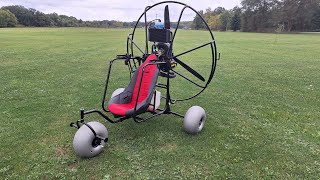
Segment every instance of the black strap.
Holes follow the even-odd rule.
[[[88,124],[86,123],[84,123],[93,133],[96,138],[97,136],[97,135],[93,128]]]

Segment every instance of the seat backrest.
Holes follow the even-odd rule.
[[[138,70],[139,71],[138,74],[134,87],[132,95],[132,102],[130,103],[135,103],[139,92],[138,103],[140,103],[148,98],[148,95],[152,94],[154,90],[158,75],[159,71],[157,65],[155,64],[150,64],[148,65],[149,62],[153,60],[156,60],[157,58],[155,54],[152,54],[147,57],[147,58],[141,65]],[[141,81],[141,76],[143,76],[140,88],[140,93],[139,91],[140,79]]]
[[[123,92],[111,98],[108,103],[108,108],[111,113],[115,115],[124,116],[130,116],[134,114],[139,114],[145,112],[149,106],[151,100],[154,92],[158,77],[159,73],[159,69],[155,63],[148,64],[153,60],[157,60],[157,56],[154,54],[150,54],[147,58],[137,69],[131,78],[130,82]],[[134,106],[137,102],[137,107]],[[139,91],[139,86],[140,86],[140,90]],[[140,85],[141,80],[141,86]],[[142,81],[141,79],[142,76]]]

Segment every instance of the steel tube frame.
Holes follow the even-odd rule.
[[[142,81],[146,67],[151,65],[155,65],[159,66],[161,64],[166,64],[166,62],[158,62],[154,61],[149,63],[142,67],[142,74],[140,78],[138,94],[137,95],[136,102],[134,107],[134,111],[132,116],[123,116],[113,120],[110,118],[105,114],[110,112],[110,111],[106,109],[105,104],[107,92],[109,81],[110,76],[113,63],[118,60],[124,60],[122,59],[116,58],[112,60],[111,59],[109,66],[108,72],[106,78],[106,83],[101,104],[103,111],[106,113],[104,113],[101,111],[97,109],[93,109],[85,111],[82,108],[80,111],[80,120],[79,120],[75,123],[71,123],[70,126],[73,127],[78,128],[80,127],[80,123],[84,124],[85,122],[85,115],[96,113],[100,115],[102,117],[107,121],[113,124],[121,122],[130,118],[133,118],[135,122],[140,123],[158,116],[164,114],[172,114],[181,117],[185,117],[177,113],[170,110],[170,105],[171,101],[169,93],[169,73],[167,76],[167,84],[165,85],[166,91],[166,103],[165,108],[164,110],[156,109],[156,110],[152,112],[148,111],[144,112],[144,113],[148,112],[154,115],[152,115],[146,118],[142,118],[137,115],[139,115],[137,112],[138,99],[140,92]],[[155,104],[155,99],[154,101],[154,106]]]
[[[155,86],[167,89],[166,90],[166,95],[164,98],[166,102],[164,109],[157,109],[153,112],[149,112],[153,114],[153,115],[146,118],[139,117],[136,111],[137,105],[138,104],[137,99],[135,104],[133,116],[126,116],[120,117],[114,120],[110,118],[105,114],[110,112],[105,108],[105,104],[108,86],[110,76],[113,62],[120,60],[125,60],[122,58],[116,58],[110,61],[108,72],[106,78],[106,82],[105,86],[101,105],[102,109],[105,113],[99,110],[95,109],[84,111],[82,108],[80,111],[80,120],[70,124],[71,127],[80,128],[80,123],[85,123],[84,117],[89,114],[96,113],[103,117],[107,121],[111,123],[118,123],[130,118],[133,118],[135,122],[140,123],[158,116],[164,114],[172,114],[183,118],[184,116],[177,113],[171,111],[170,104],[173,104],[177,101],[183,101],[191,99],[197,96],[203,92],[211,81],[213,77],[215,71],[217,58],[216,53],[217,52],[216,45],[213,34],[210,29],[208,25],[200,14],[196,10],[189,6],[183,3],[175,1],[164,1],[155,4],[151,6],[146,7],[143,14],[141,14],[138,20],[135,25],[132,33],[128,35],[127,40],[127,56],[129,56],[128,65],[129,66],[130,76],[134,72],[133,67],[136,71],[137,68],[136,63],[136,59],[141,65],[141,59],[146,57],[149,53],[148,42],[148,33],[147,12],[154,7],[158,5],[168,3],[172,3],[179,4],[184,6],[180,14],[179,19],[170,43],[170,48],[168,52],[173,57],[177,57],[182,55],[204,47],[210,44],[211,49],[212,53],[212,59],[211,72],[208,80],[205,86],[201,86],[179,73],[172,71],[203,89],[191,97],[184,99],[178,99],[172,100],[170,94],[170,80],[169,73],[170,67],[166,67],[168,71],[167,72],[167,79],[166,84],[158,84]],[[213,42],[206,43],[202,45],[187,51],[179,54],[175,56],[172,55],[172,50],[174,39],[176,35],[184,10],[188,8],[193,11],[201,18],[210,34]],[[134,36],[135,32],[140,20],[144,16],[145,23],[145,32],[146,42],[145,53],[134,41]],[[145,68],[149,65],[156,64],[158,67],[160,64],[164,64],[167,66],[166,62],[152,62],[143,67],[140,81],[138,94],[137,98],[139,97],[142,80]],[[137,47],[139,51],[143,54],[143,57],[134,57],[133,49],[133,45]],[[131,53],[129,53],[129,45],[130,47]]]

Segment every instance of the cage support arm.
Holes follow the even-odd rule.
[[[194,48],[184,52],[174,56],[173,57],[177,58],[178,57],[191,52],[204,47],[215,42],[216,41],[213,41],[206,43],[202,45],[198,46]]]
[[[146,54],[141,50],[141,48],[133,41],[134,40],[130,38],[130,35],[128,35],[127,39],[128,37],[128,41],[129,39],[131,43],[135,45],[135,47],[137,47],[140,52],[144,55]]]

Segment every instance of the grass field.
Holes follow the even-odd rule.
[[[208,89],[196,99],[178,104],[173,109],[183,114],[191,105],[201,105],[206,110],[207,118],[205,129],[200,134],[193,136],[184,133],[182,129],[182,120],[174,116],[161,116],[142,124],[137,124],[132,121],[128,121],[115,125],[105,123],[109,131],[109,144],[103,153],[93,159],[80,159],[73,153],[72,144],[75,129],[68,126],[70,122],[79,119],[79,110],[82,106],[86,109],[99,107],[107,69],[107,62],[118,54],[125,53],[126,37],[130,30],[70,28],[18,28],[0,30],[0,179],[172,179],[211,179],[215,178],[256,179],[264,178],[273,179],[319,179],[320,170],[320,34],[286,34],[224,33],[216,32],[215,36],[222,60],[218,62],[217,70],[212,83]],[[206,33],[201,31],[181,31],[180,40],[175,43],[177,48],[186,49],[196,44],[198,40],[206,40]],[[123,65],[118,65],[110,88],[116,88],[128,82],[128,74],[123,75],[126,70]],[[198,58],[206,54],[197,53],[187,62],[199,68],[207,65],[202,62]],[[182,82],[174,90],[188,93],[189,85]],[[99,116],[89,116],[88,121],[96,120],[104,122]]]

